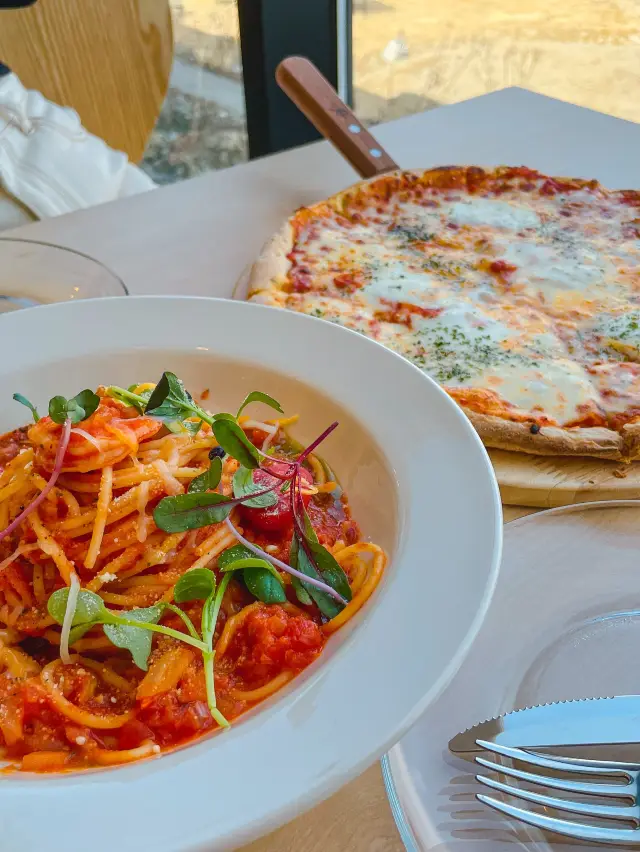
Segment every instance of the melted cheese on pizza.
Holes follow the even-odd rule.
[[[318,215],[300,215],[293,220],[295,235],[288,280],[275,289],[254,293],[253,298],[328,319],[376,339],[411,360],[468,407],[516,420],[563,425],[619,425],[622,411],[632,420],[640,411],[640,194],[609,192],[592,183],[552,180],[526,169],[502,169],[473,185],[421,183],[419,176],[384,178],[318,206]]]

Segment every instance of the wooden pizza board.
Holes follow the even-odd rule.
[[[640,462],[626,464],[596,459],[534,456],[521,453],[490,449],[489,454],[493,464],[500,488],[502,499],[505,504],[538,507],[554,507],[588,501],[640,498]]]
[[[640,499],[640,462],[628,465],[595,459],[533,456],[521,453],[490,449],[489,454],[492,461],[500,488],[503,503],[510,505],[551,508],[581,502],[618,499]],[[246,300],[249,273],[251,266],[245,269],[234,287],[232,297],[237,300]]]

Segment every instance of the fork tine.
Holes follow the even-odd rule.
[[[613,785],[601,783],[592,784],[583,782],[568,780],[536,774],[493,762],[477,756],[474,762],[494,772],[523,780],[530,783],[578,794],[605,796],[630,799],[634,803],[635,798],[631,791],[635,786],[631,784],[617,784]]]
[[[477,775],[476,779],[479,783],[510,796],[547,807],[593,817],[623,819],[634,822],[637,826],[639,822],[638,808],[634,807],[627,807],[620,805],[604,805],[576,802],[560,798],[548,796],[522,788],[515,787],[486,776]]]
[[[622,844],[630,846],[640,846],[640,832],[633,829],[617,829],[583,824],[548,816],[544,814],[523,809],[482,794],[477,794],[476,798],[481,802],[506,815],[535,827],[584,841],[589,841],[605,845],[611,845]]]
[[[477,745],[487,751],[539,767],[562,771],[566,771],[595,776],[603,776],[624,777],[630,782],[633,777],[630,773],[636,770],[640,770],[640,764],[627,764],[562,757],[550,756],[518,748],[510,747],[483,740],[477,740]]]

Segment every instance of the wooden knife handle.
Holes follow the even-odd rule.
[[[281,61],[276,70],[276,80],[282,89],[323,136],[328,139],[363,178],[368,178],[400,168],[356,117],[313,63],[304,57],[291,56]]]

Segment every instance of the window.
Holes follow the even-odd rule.
[[[144,170],[160,185],[188,178],[213,169],[223,168],[245,160],[248,154],[242,70],[237,7],[234,0],[171,0],[174,37],[174,59],[169,89],[163,108],[141,164]]]
[[[353,77],[355,106],[361,120],[373,124],[479,95],[509,86],[518,86],[627,119],[640,121],[640,3],[635,0],[450,0],[445,3],[429,0],[353,0]]]
[[[348,99],[350,90],[348,25],[338,33],[339,23],[350,23],[350,0],[171,0],[174,32],[174,63],[167,97],[141,166],[161,185],[241,162],[249,156],[260,156],[317,139],[318,133],[279,89],[275,81],[275,69],[282,58],[295,53],[308,56]]]

